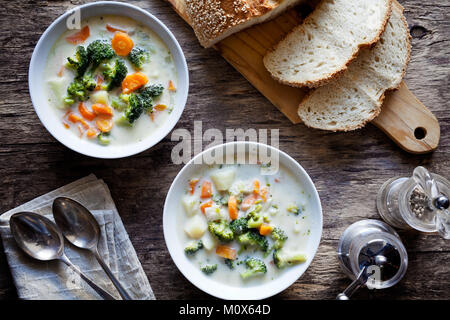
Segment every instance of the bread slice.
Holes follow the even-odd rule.
[[[356,57],[361,47],[369,46],[377,42],[385,27],[386,23],[390,16],[392,0],[323,0],[313,12],[305,19],[304,23],[295,28],[269,52],[264,56],[264,65],[274,78],[282,83],[297,87],[317,87],[336,77],[347,69],[348,64]]]
[[[324,86],[311,91],[300,104],[298,111],[299,116],[307,126],[324,130],[339,131],[346,131],[358,129],[379,115],[386,91],[398,88],[403,78],[409,61],[411,48],[409,31],[406,20],[403,15],[403,7],[395,1],[393,5],[392,13],[385,30],[377,44],[372,48],[362,49],[357,59],[351,63],[346,73],[341,77]]]
[[[225,38],[231,35],[251,26],[271,19],[285,11],[291,7],[301,2],[305,2],[305,0],[186,0],[186,12],[190,22],[202,46],[206,47],[210,47]]]

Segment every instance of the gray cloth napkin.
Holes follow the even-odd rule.
[[[80,299],[100,299],[97,293],[92,289],[74,272],[63,263],[58,261],[42,262],[29,257],[18,248],[10,232],[9,219],[15,212],[29,211],[41,214],[53,220],[51,210],[53,199],[59,196],[65,196],[73,199],[81,203],[91,210],[100,225],[101,235],[99,246],[100,255],[133,299],[155,299],[152,289],[140,263],[113,201],[107,185],[101,180],[97,179],[93,174],[35,199],[5,213],[0,216],[0,233],[7,259],[19,297],[23,299],[46,299],[57,300]],[[119,299],[117,291],[92,254],[88,251],[76,248],[66,241],[65,251],[70,260],[84,272],[93,281]]]

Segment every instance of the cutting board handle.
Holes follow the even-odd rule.
[[[416,154],[421,154],[428,153],[434,150],[438,147],[440,138],[440,127],[437,119],[413,94],[403,81],[399,88],[400,89],[387,93],[381,114],[371,122],[383,131],[396,143],[403,149],[408,152]]]

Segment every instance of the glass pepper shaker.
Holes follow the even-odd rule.
[[[379,191],[377,198],[377,209],[383,220],[392,226],[401,229],[407,229],[411,228],[423,232],[438,232],[440,236],[446,239],[450,239],[450,214],[449,207],[450,185],[449,181],[437,174],[430,173],[423,167],[420,166],[415,169],[412,177],[398,177],[390,179],[383,184]]]
[[[353,281],[344,291],[337,296],[337,300],[348,300],[355,291],[364,286],[370,289],[383,289],[391,287],[398,283],[402,279],[406,272],[408,263],[408,258],[406,250],[400,238],[393,228],[379,220],[368,219],[359,221],[349,226],[342,235],[339,242],[337,251],[338,259],[342,269]]]

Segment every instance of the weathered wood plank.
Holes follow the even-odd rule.
[[[430,108],[441,123],[441,142],[439,148],[431,155],[411,155],[401,150],[373,125],[356,132],[335,134],[308,129],[302,125],[293,125],[262,96],[214,50],[205,50],[200,47],[190,27],[175,14],[167,3],[157,0],[130,1],[150,11],[162,20],[174,33],[184,50],[190,70],[191,84],[187,107],[177,127],[193,131],[193,120],[203,120],[203,129],[216,128],[222,131],[228,128],[280,129],[280,148],[298,160],[314,180],[321,196],[324,212],[324,228],[323,239],[317,256],[304,276],[291,287],[275,298],[292,299],[331,299],[349,283],[339,268],[335,252],[339,236],[348,225],[363,218],[379,218],[375,206],[375,194],[385,180],[395,175],[409,175],[415,166],[422,165],[445,176],[450,177],[450,94],[449,89],[450,62],[450,19],[448,0],[421,1],[417,0],[402,1],[409,24],[413,27],[413,47],[412,58],[405,81],[416,96]],[[132,158],[107,161],[88,158],[72,152],[54,140],[40,123],[33,110],[28,93],[27,78],[29,58],[40,35],[53,20],[67,9],[86,1],[4,1],[0,7],[0,24],[13,27],[0,29],[0,75],[0,175],[2,183],[0,190],[0,213],[92,172],[108,183],[134,246],[158,298],[164,299],[211,298],[190,284],[181,274],[172,262],[165,246],[162,229],[162,209],[166,193],[173,179],[182,167],[171,164],[170,154],[175,143],[168,136],[154,148]],[[361,291],[357,298],[405,299],[449,299],[450,273],[449,268],[450,244],[433,235],[402,232],[402,237],[409,252],[410,266],[404,281],[393,289],[377,292]],[[3,253],[0,247],[0,299],[16,298],[16,294]]]

